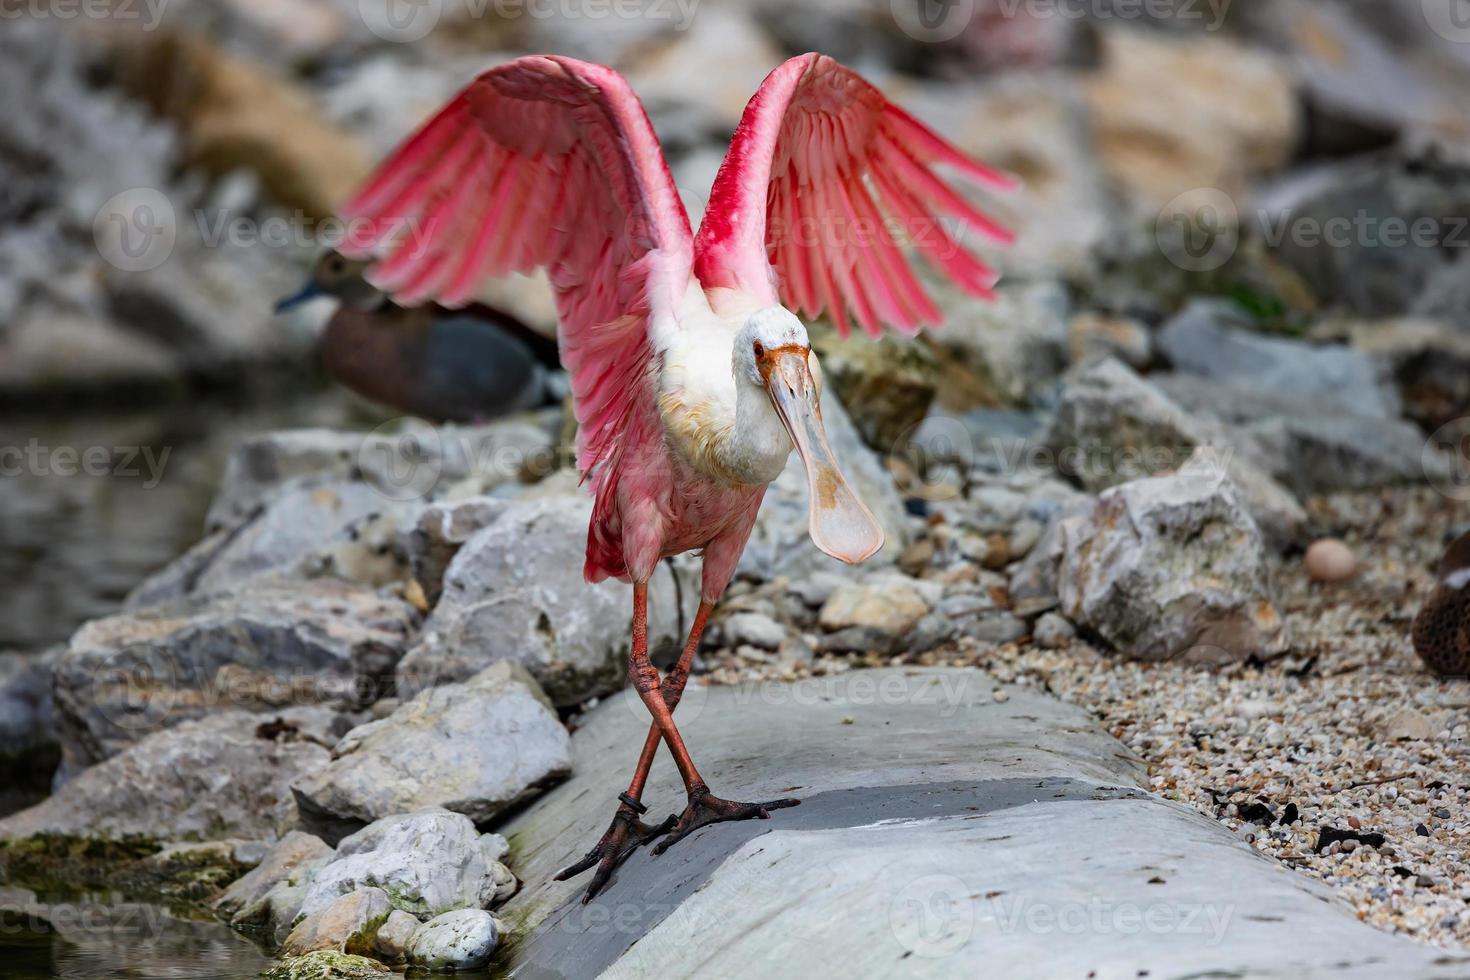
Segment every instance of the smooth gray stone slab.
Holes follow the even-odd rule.
[[[1363,925],[1323,886],[1262,857],[1213,820],[1144,793],[1140,765],[1082,710],[1024,688],[1007,687],[1008,701],[994,700],[995,681],[974,670],[893,668],[789,684],[691,690],[676,714],[696,762],[716,794],[745,801],[800,796],[802,806],[773,812],[770,820],[708,826],[657,858],[647,848],[630,857],[604,892],[585,907],[578,901],[591,873],[562,884],[550,878],[597,841],[610,819],[647,730],[643,706],[624,692],[592,713],[573,737],[574,777],[505,826],[525,888],[498,913],[511,935],[501,961],[516,977],[831,976],[1038,976],[1155,977],[1470,976],[1470,961]],[[644,797],[652,822],[683,805],[682,786],[666,754],[661,754]]]

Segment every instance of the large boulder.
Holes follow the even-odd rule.
[[[1368,355],[1344,345],[1313,345],[1289,339],[1262,336],[1247,330],[1248,320],[1233,303],[1216,300],[1197,300],[1166,324],[1158,338],[1159,347],[1178,371],[1254,391],[1281,392],[1315,400],[1320,406],[1340,412],[1383,418],[1397,417],[1400,407],[1396,393],[1384,383],[1383,373]]]
[[[171,605],[128,612],[90,623],[77,632],[55,667],[55,694],[68,766],[84,766],[106,759],[149,734],[186,720],[228,708],[267,712],[308,701],[361,705],[373,701],[391,682],[392,670],[403,651],[417,614],[406,602],[332,579],[308,581],[274,581],[254,585],[236,594],[184,600]]]
[[[626,673],[632,609],[631,586],[612,580],[590,585],[583,577],[587,529],[592,505],[587,494],[579,493],[508,502],[490,524],[469,536],[444,571],[442,592],[417,641],[398,667],[400,691],[408,694],[430,686],[466,680],[492,664],[504,661],[522,665],[534,676],[553,703],[563,707],[621,687]],[[699,591],[693,580],[676,584],[673,565],[661,563],[650,583],[649,621],[651,642],[681,642],[680,624],[690,620]]]
[[[508,849],[504,838],[491,834],[481,835],[467,816],[433,808],[379,820],[341,841],[333,858],[315,869],[308,884],[297,916],[308,917],[325,909],[343,895],[365,887],[378,887],[387,893],[394,908],[425,918],[455,909],[488,907],[503,891],[508,873],[500,861]]]
[[[223,711],[155,733],[74,777],[43,802],[0,821],[0,837],[13,838],[42,834],[170,841],[240,838],[269,839],[289,828],[297,816],[290,783],[328,763],[330,749],[348,722],[327,707],[290,707],[270,716],[241,711]]]
[[[1193,415],[1117,360],[1110,358],[1082,365],[1069,374],[1055,415],[1043,440],[1059,470],[1090,490],[1099,491],[1129,480],[1177,469],[1199,446],[1213,447],[1216,464],[1231,476],[1255,520],[1272,544],[1282,545],[1295,537],[1306,517],[1298,501],[1265,470],[1263,452],[1251,439],[1211,418]]]
[[[569,738],[555,711],[533,678],[518,664],[501,661],[462,683],[444,685],[423,691],[386,718],[354,728],[333,750],[331,763],[294,787],[304,814],[322,814],[336,820],[364,823],[424,806],[440,806],[466,815],[479,824],[558,781],[570,772]]]
[[[1286,627],[1272,600],[1268,568],[1261,536],[1229,478],[1201,451],[1174,475],[1131,481],[1103,492],[1090,516],[1065,520],[1061,525],[1061,557],[1057,580],[1062,613],[1126,654],[1137,659],[1224,663],[1284,653],[1288,640]]]

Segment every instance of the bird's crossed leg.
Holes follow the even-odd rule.
[[[672,720],[672,713],[681,698],[713,602],[702,601],[678,662],[661,681],[647,654],[647,585],[639,583],[634,585],[634,610],[629,677],[654,718],[627,791],[619,795],[620,803],[610,826],[598,843],[581,859],[558,874],[555,880],[565,880],[597,864],[597,869],[582,900],[584,905],[604,887],[613,872],[634,850],[656,837],[668,834],[653,850],[657,855],[701,827],[719,822],[769,817],[769,811],[799,805],[799,800],[787,798],[758,803],[744,803],[724,800],[713,795],[697,771]],[[689,803],[677,818],[672,815],[656,826],[647,825],[638,818],[647,811],[640,799],[660,741],[667,741],[686,787]]]

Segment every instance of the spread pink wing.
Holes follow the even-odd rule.
[[[690,281],[691,229],[645,112],[623,77],[610,69],[564,57],[523,57],[483,73],[397,150],[342,212],[350,233],[342,251],[353,258],[378,258],[367,279],[407,305],[432,299],[450,307],[468,303],[486,277],[546,268],[557,301],[561,358],[570,375],[579,429],[579,466],[585,474],[618,453],[620,436],[640,413],[652,412],[650,320],[671,314]],[[603,466],[594,477],[594,489],[607,480]]]
[[[963,247],[941,223],[942,215],[999,243],[1010,243],[1012,234],[969,202],[934,171],[939,166],[992,188],[1011,189],[1014,180],[968,157],[884,97],[874,86],[826,55],[808,54],[790,59],[770,74],[748,105],[715,182],[695,243],[694,273],[706,288],[724,286],[773,305],[779,301],[814,318],[825,310],[845,337],[852,318],[875,337],[884,323],[910,335],[941,316],[916,277],[903,247],[909,247],[967,291],[989,298],[998,275]]]

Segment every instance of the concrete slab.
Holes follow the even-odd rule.
[[[659,857],[640,850],[591,905],[578,902],[588,876],[561,884],[550,877],[596,842],[611,816],[647,727],[643,706],[624,692],[602,705],[573,737],[574,777],[509,823],[514,868],[527,885],[500,913],[515,935],[503,963],[517,978],[760,975],[1087,977],[1193,976],[1470,976],[1470,960],[1366,927],[1324,888],[1262,857],[1215,822],[1143,792],[1139,763],[1079,709],[1023,688],[1008,687],[998,702],[993,679],[971,670],[887,669],[804,682],[693,690],[677,713],[691,751],[716,794],[747,800],[796,795],[804,804],[763,820],[705,828]],[[654,820],[683,805],[682,787],[667,756],[661,756],[644,799]]]

